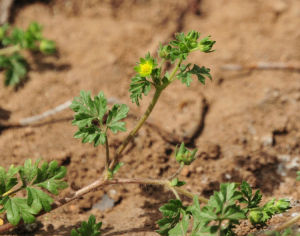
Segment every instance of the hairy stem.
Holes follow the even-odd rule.
[[[174,174],[169,177],[168,176],[168,180],[171,180],[178,176],[181,172],[184,166],[184,165],[185,164],[181,163],[179,168],[178,169]]]
[[[106,175],[109,173],[107,173],[109,169],[110,156],[109,153],[109,149],[108,138],[106,134],[105,141],[106,154],[105,169]]]
[[[129,134],[118,148],[114,157],[111,163],[110,164],[110,169],[113,169],[114,165],[117,163],[119,158],[121,154],[128,144],[131,141],[138,131],[142,126],[147,119],[151,113],[161,94],[162,90],[163,89],[157,88],[154,95],[152,100],[143,116],[142,116],[137,124],[134,128]]]
[[[109,168],[112,169],[118,161],[119,158],[122,153],[128,144],[134,137],[139,130],[143,125],[148,118],[156,104],[163,90],[172,82],[173,82],[176,74],[182,61],[182,59],[180,59],[173,70],[169,78],[169,83],[160,87],[156,87],[155,93],[152,99],[152,100],[143,116],[140,119],[137,124],[129,134],[118,148],[111,163],[110,162]]]
[[[11,54],[13,53],[21,50],[21,47],[19,45],[16,45],[12,46],[0,49],[0,56],[3,55]]]
[[[80,198],[88,193],[96,191],[105,186],[111,185],[124,184],[138,184],[159,185],[164,186],[168,188],[169,189],[170,184],[168,180],[150,179],[145,179],[147,178],[143,179],[121,179],[105,180],[101,179],[97,180],[90,184],[82,188],[74,193],[70,196],[64,197],[52,204],[52,210],[54,210],[70,202]],[[181,193],[181,194],[190,198],[193,199],[194,195],[188,191],[182,189],[178,187],[173,187],[176,192]],[[15,226],[9,223],[0,226],[0,233],[5,232],[15,227]],[[199,201],[205,203],[209,201],[203,197],[199,197]],[[41,211],[37,216],[39,216],[43,215],[48,212]]]

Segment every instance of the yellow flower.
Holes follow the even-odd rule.
[[[139,74],[143,77],[145,77],[151,75],[153,67],[153,62],[151,61],[147,61],[149,60],[145,61],[145,62],[140,64],[138,70]]]
[[[140,62],[136,64],[138,65],[134,67],[135,71],[142,77],[146,77],[150,76],[157,65],[155,60],[150,55],[150,53],[147,53],[145,57],[146,58],[140,58]]]

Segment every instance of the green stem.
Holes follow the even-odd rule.
[[[106,153],[106,157],[105,168],[106,172],[107,172],[109,168],[109,163],[110,159],[109,155],[110,157],[109,153],[109,149],[108,138],[106,134],[105,141]]]
[[[111,163],[110,162],[109,168],[112,169],[118,161],[119,158],[121,154],[124,150],[128,144],[134,137],[139,130],[148,118],[157,102],[163,90],[172,82],[173,82],[176,74],[182,61],[182,59],[180,59],[173,70],[169,78],[169,83],[166,84],[162,86],[156,86],[155,89],[156,87],[155,93],[152,99],[152,100],[143,116],[140,119],[137,124],[134,128],[129,134],[118,148]]]
[[[20,51],[21,49],[20,45],[16,45],[12,46],[0,49],[0,56],[3,55],[11,54],[15,52]]]
[[[169,84],[174,81],[176,77],[175,76],[176,72],[178,71],[179,67],[183,60],[184,59],[179,59],[179,60],[176,65],[169,78]]]
[[[26,187],[27,186],[22,185],[22,186],[12,191],[12,189],[4,193],[1,197],[9,196],[13,195]]]
[[[119,146],[113,159],[109,166],[111,170],[114,166],[117,163],[119,158],[121,154],[128,144],[134,137],[138,131],[142,126],[147,119],[151,113],[161,94],[162,90],[163,89],[157,88],[156,89],[156,90],[152,100],[143,116],[142,116],[137,124],[134,128],[125,139],[122,143],[121,146]]]

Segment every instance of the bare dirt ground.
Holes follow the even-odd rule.
[[[198,159],[190,166],[183,170],[182,180],[187,182],[186,188],[207,197],[216,190],[221,182],[247,180],[253,186],[262,190],[265,200],[275,197],[291,199],[295,207],[287,213],[272,220],[271,226],[278,225],[293,213],[299,211],[300,188],[295,179],[300,162],[300,83],[299,70],[259,70],[223,71],[220,66],[229,63],[247,64],[260,61],[295,63],[300,62],[300,0],[205,0],[199,1],[161,0],[104,0],[68,0],[64,1],[55,0],[51,1],[19,1],[13,6],[12,25],[25,28],[31,21],[37,21],[43,25],[45,35],[57,42],[59,53],[57,57],[30,59],[29,80],[17,92],[0,84],[0,121],[11,122],[46,111],[78,95],[80,90],[90,90],[94,94],[104,90],[107,97],[112,97],[130,106],[132,116],[140,116],[150,100],[151,94],[144,99],[139,109],[130,102],[128,90],[130,78],[134,74],[133,65],[148,51],[155,53],[159,43],[169,41],[175,32],[181,31],[186,32],[192,29],[202,32],[203,36],[210,35],[217,41],[214,54],[194,53],[190,59],[194,63],[210,67],[214,79],[204,86],[196,82],[188,89],[178,81],[165,91],[149,122],[129,146],[122,160],[126,164],[118,174],[123,177],[167,177],[178,168],[172,154],[177,144],[184,140],[192,147],[199,148]],[[163,189],[135,185],[107,187],[39,218],[42,223],[33,235],[69,235],[71,229],[92,214],[103,223],[103,235],[155,235],[156,222],[161,216],[157,208],[174,196]],[[41,157],[45,160],[57,160],[68,168],[67,181],[70,186],[62,194],[79,189],[99,177],[104,169],[104,151],[101,147],[96,149],[73,138],[76,127],[71,126],[72,112],[67,110],[29,127],[17,128],[2,128],[0,136],[0,152],[1,166],[7,167],[11,164],[22,164],[27,157],[35,160]],[[114,207],[101,211],[93,206],[101,201],[104,194],[115,200]],[[251,231],[259,231],[244,224],[236,231],[240,235],[245,235]],[[109,146],[113,152],[121,141],[121,136],[113,136]],[[128,131],[135,124],[136,120],[132,117],[127,119]]]

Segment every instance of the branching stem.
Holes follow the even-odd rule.
[[[139,130],[143,125],[148,118],[156,104],[163,90],[172,82],[173,82],[176,74],[182,61],[182,59],[180,59],[173,70],[169,78],[169,82],[165,85],[158,87],[157,85],[155,88],[156,90],[151,102],[148,107],[144,114],[140,119],[137,124],[129,134],[118,148],[114,157],[112,161],[109,166],[110,169],[113,169],[116,164],[117,164],[120,157],[120,156],[128,144],[134,137]]]
[[[170,189],[170,182],[167,180],[154,179],[150,179],[144,178],[146,179],[119,179],[107,180],[99,179],[75,192],[71,196],[62,198],[54,203],[52,206],[52,210],[53,210],[62,206],[72,201],[80,198],[88,193],[96,191],[104,187],[109,185],[126,184],[138,184],[159,185],[164,186]],[[188,191],[185,190],[178,187],[173,187],[173,188],[177,193],[181,193],[183,195],[192,199],[193,199],[194,195]],[[15,227],[15,226],[9,223],[7,223],[1,226],[0,227],[0,233],[5,232]],[[208,200],[202,197],[198,197],[199,201],[203,203],[207,203],[209,201]],[[36,216],[39,216],[43,215],[48,212],[46,212],[43,211]]]

